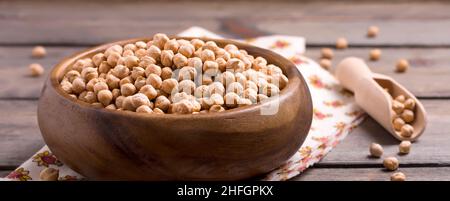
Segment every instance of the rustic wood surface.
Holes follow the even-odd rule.
[[[369,50],[376,47],[381,48],[383,55],[380,61],[368,63],[373,71],[386,74],[393,77],[421,99],[429,115],[429,125],[423,136],[413,145],[411,154],[398,157],[401,163],[400,169],[407,174],[408,180],[450,180],[450,61],[449,57],[450,53],[450,3],[446,2],[363,2],[345,1],[341,3],[326,2],[265,1],[257,3],[253,1],[233,1],[233,6],[217,1],[172,1],[168,2],[156,1],[149,2],[111,1],[66,1],[62,3],[46,1],[0,1],[0,52],[0,139],[0,176],[5,175],[29,157],[43,145],[36,118],[36,106],[42,84],[46,77],[32,78],[28,76],[27,66],[34,62],[41,63],[48,70],[63,58],[90,46],[119,39],[150,35],[156,32],[175,34],[191,26],[200,26],[228,37],[249,37],[272,33],[279,34],[301,35],[306,37],[308,47],[306,55],[318,60],[320,48],[331,47],[337,37],[344,36],[348,38],[351,48],[341,51],[335,51],[334,65],[344,56],[358,56],[367,59]],[[398,142],[373,120],[368,118],[319,163],[293,180],[388,180],[390,173],[382,170],[381,159],[374,159],[367,157],[368,145],[374,141],[384,145],[386,155],[397,155]],[[37,44],[47,45],[48,57],[41,59],[34,59],[30,57],[31,48]],[[404,74],[398,74],[393,71],[397,58],[408,58],[411,64],[410,70]],[[366,39],[365,34],[368,25],[378,25],[381,30],[379,37],[372,39]],[[258,10],[264,12],[248,12]]]

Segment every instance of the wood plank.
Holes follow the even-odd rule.
[[[373,71],[391,76],[402,84],[418,97],[427,98],[433,97],[446,98],[450,98],[450,85],[447,84],[450,77],[450,62],[448,59],[448,49],[442,48],[431,49],[423,48],[382,48],[383,55],[381,60],[376,62],[368,62]],[[85,47],[47,47],[48,56],[42,59],[33,59],[30,57],[31,47],[0,47],[0,74],[3,78],[0,81],[0,98],[16,98],[35,99],[39,97],[41,87],[46,75],[36,78],[28,76],[28,70],[27,66],[31,63],[36,62],[40,63],[46,68],[46,73],[63,58],[83,49]],[[343,58],[347,56],[356,56],[366,58],[370,49],[366,48],[349,48],[351,49],[340,51],[335,51],[336,57],[333,61],[336,64]],[[398,58],[405,58],[410,60],[411,66],[410,70],[406,73],[402,74],[395,73],[393,69]],[[320,54],[320,48],[307,48],[306,55],[314,59],[318,59]]]
[[[369,147],[372,142],[381,144],[384,149],[384,156],[394,156],[398,158],[401,164],[405,165],[414,166],[430,165],[431,166],[450,166],[450,136],[448,132],[450,129],[450,100],[421,100],[428,113],[428,123],[427,128],[424,133],[418,141],[412,144],[411,151],[409,155],[398,155],[398,147],[399,141],[393,137],[372,119],[368,119],[348,135],[345,140],[329,153],[318,165],[322,167],[351,166],[359,165],[364,166],[369,165],[380,166],[383,159],[368,158],[368,151]]]
[[[384,2],[370,2],[358,3],[353,1],[337,2],[309,2],[283,1],[265,1],[261,2],[247,1],[234,1],[228,4],[217,1],[200,1],[190,2],[176,1],[67,1],[63,3],[51,1],[0,1],[0,26],[5,27],[0,34],[0,44],[97,44],[119,39],[149,35],[159,31],[174,34],[192,25],[201,26],[222,34],[246,36],[249,27],[253,27],[263,32],[305,36],[311,45],[332,44],[338,36],[346,36],[352,45],[407,45],[411,46],[450,45],[450,38],[446,36],[450,29],[450,4],[446,2],[404,2],[400,3]],[[380,36],[375,39],[366,39],[365,33],[368,26],[373,24],[380,26],[381,30]],[[227,23],[230,19],[248,27],[233,27],[233,23]]]
[[[44,144],[37,125],[36,114],[35,115],[37,101],[23,100],[0,100],[0,111],[2,111],[0,118],[0,167],[14,167],[20,164],[40,148]],[[428,128],[418,142],[413,144],[411,154],[398,157],[402,165],[411,166],[450,166],[450,135],[447,134],[450,129],[450,100],[422,100],[428,112],[429,123]],[[396,155],[398,142],[392,137],[380,126],[371,119],[367,119],[362,125],[357,128],[316,166],[323,167],[353,167],[358,166],[363,167],[372,166],[376,167],[381,166],[381,159],[373,159],[367,157],[369,143],[376,142],[382,144],[385,150],[386,155]]]
[[[19,101],[0,101],[0,109],[1,113],[0,118],[0,169],[4,168],[13,169],[22,163],[30,157],[44,145],[37,123],[36,113],[37,109],[37,101]]]
[[[300,175],[292,179],[294,181],[390,181],[390,175],[394,172],[385,171],[381,168],[310,168]],[[402,168],[398,169],[406,175],[407,181],[450,181],[450,167],[420,167],[418,168]]]

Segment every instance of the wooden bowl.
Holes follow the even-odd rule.
[[[234,44],[255,56],[261,56],[282,69],[289,79],[288,85],[280,92],[278,112],[271,115],[261,115],[261,108],[274,104],[274,100],[264,103],[228,110],[220,113],[179,115],[173,114],[157,115],[95,108],[89,104],[73,99],[61,89],[59,83],[67,69],[78,59],[90,57],[114,44],[124,44],[141,40],[147,41],[151,38],[138,38],[103,45],[81,52],[65,59],[53,69],[42,90],[38,106],[38,123],[44,139],[51,150],[61,161],[74,170],[91,180],[236,180],[249,178],[266,173],[280,166],[298,150],[308,133],[312,119],[312,101],[307,85],[293,63],[274,52],[229,40],[203,39],[215,41],[221,47],[227,44]]]

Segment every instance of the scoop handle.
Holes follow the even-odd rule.
[[[366,64],[362,59],[354,57],[348,57],[344,59],[336,66],[335,71],[335,75],[336,77],[344,87],[354,92],[355,92],[356,87],[357,89],[361,80],[371,80],[372,78],[372,73],[368,66]]]

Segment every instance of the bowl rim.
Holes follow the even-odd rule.
[[[258,110],[274,101],[273,97],[269,97],[268,101],[226,110],[222,112],[214,113],[186,114],[175,114],[167,113],[163,114],[145,113],[139,113],[125,110],[123,111],[112,110],[104,108],[99,108],[78,99],[75,99],[67,93],[63,91],[60,85],[60,74],[66,72],[65,70],[78,59],[85,58],[91,54],[106,50],[106,48],[119,44],[120,45],[142,41],[146,42],[153,39],[150,37],[137,37],[139,38],[134,38],[105,43],[103,44],[79,51],[71,55],[64,58],[53,67],[48,78],[51,86],[60,97],[77,106],[83,109],[90,110],[107,114],[118,115],[123,115],[141,118],[159,118],[190,119],[220,117],[231,117],[235,115]],[[237,41],[228,39],[220,39],[204,37],[191,37],[169,36],[170,39],[183,39],[187,40],[196,39],[200,39],[204,41],[211,41],[228,44],[233,44],[244,50],[252,49],[257,50],[259,54],[271,55],[282,63],[286,63],[287,65],[280,67],[289,80],[288,84],[281,90],[277,97],[280,103],[287,99],[291,94],[295,93],[296,87],[305,88],[300,91],[307,93],[305,94],[307,100],[304,100],[306,105],[306,109],[310,108],[312,111],[312,101],[309,88],[301,73],[293,62],[273,51]],[[291,78],[298,78],[297,82],[292,82],[296,80]]]

